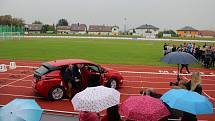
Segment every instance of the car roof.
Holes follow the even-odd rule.
[[[93,64],[98,65],[90,61],[81,59],[64,59],[62,60],[57,60],[46,62],[53,66],[60,66],[72,64],[79,64],[80,63],[87,64],[91,63],[89,64]]]

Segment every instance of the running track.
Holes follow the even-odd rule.
[[[177,68],[171,67],[160,67],[124,65],[113,65],[107,64],[106,67],[115,69],[121,72],[124,78],[124,82],[122,88],[120,88],[121,96],[121,102],[125,100],[128,96],[135,95],[139,94],[140,89],[144,89],[150,87],[155,88],[158,93],[163,93],[170,89],[169,82],[176,81],[176,76],[171,74],[178,69]],[[31,84],[33,69],[24,67],[20,67],[14,70],[9,70],[6,72],[0,72],[0,105],[4,105],[16,98],[28,98],[35,99],[38,103],[43,109],[52,110],[59,112],[74,112],[72,105],[70,101],[66,99],[59,101],[49,101],[46,99],[35,94],[32,90]],[[215,76],[211,76],[209,75],[215,74],[215,70],[199,68],[195,69],[191,69],[191,71],[198,71],[210,76],[206,76],[202,77],[203,94],[207,96],[214,105],[215,103]],[[17,66],[38,66],[42,62],[32,61],[16,61]],[[198,116],[198,119],[202,120],[215,121],[215,114],[211,115],[202,115]],[[9,64],[10,60],[0,60],[0,64]],[[182,76],[186,79],[190,79],[190,76]],[[172,73],[170,74],[163,74],[165,73]]]

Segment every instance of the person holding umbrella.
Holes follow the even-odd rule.
[[[177,87],[178,83],[180,80],[179,71],[180,73],[179,65],[182,64],[191,64],[198,63],[198,60],[192,55],[188,53],[184,52],[176,51],[178,52],[172,52],[161,58],[160,60],[167,63],[172,64],[177,64],[178,66],[177,80],[177,84],[176,82],[175,84]],[[170,85],[174,84],[173,82],[172,84],[171,82]]]
[[[201,78],[201,77],[199,72],[192,72],[192,79],[188,82],[184,84],[187,90],[191,90],[200,94],[202,94]],[[197,119],[196,115],[186,112],[183,112],[182,120],[180,121],[197,121]]]
[[[186,68],[187,73],[191,73],[190,72],[188,68],[188,64],[181,64],[181,65],[180,73],[182,73],[183,68]]]

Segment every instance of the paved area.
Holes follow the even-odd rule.
[[[43,113],[42,117],[40,121],[79,121],[78,117],[66,116],[61,115],[57,115],[51,114]]]

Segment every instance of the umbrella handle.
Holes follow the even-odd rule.
[[[179,63],[178,65],[178,70],[177,79],[178,83],[180,81],[179,70],[180,72]]]

